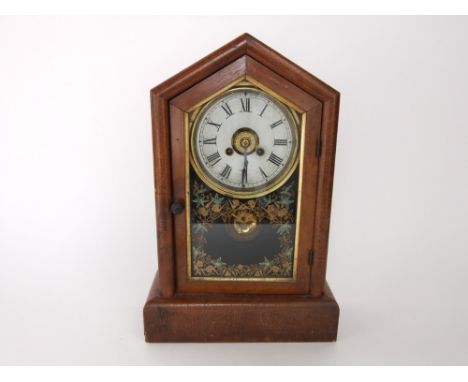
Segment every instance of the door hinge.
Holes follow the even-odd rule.
[[[319,138],[316,143],[316,157],[319,158],[320,158],[322,149],[322,143],[320,138]]]
[[[315,253],[313,249],[309,250],[308,257],[308,261],[309,265],[313,265],[314,257]]]

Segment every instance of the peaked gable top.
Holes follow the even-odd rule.
[[[245,33],[201,59],[172,77],[152,89],[151,93],[167,100],[177,95],[241,57],[246,55],[251,57],[313,96],[323,102],[334,100],[338,102],[339,96],[339,92],[268,46],[249,34]]]

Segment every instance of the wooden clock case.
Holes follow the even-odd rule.
[[[158,269],[144,308],[145,341],[153,342],[319,341],[336,341],[339,313],[339,308],[325,279],[339,103],[338,92],[250,35],[244,34],[151,90],[158,256]],[[186,140],[184,136],[184,114],[209,96],[243,80],[262,86],[295,105],[306,115],[303,138],[301,219],[299,231],[297,276],[295,282],[273,283],[223,281],[225,282],[191,281],[187,274],[187,228],[184,216],[174,203],[189,208],[186,189]]]

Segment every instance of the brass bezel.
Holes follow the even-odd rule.
[[[242,199],[257,198],[268,194],[276,190],[283,185],[284,185],[297,168],[299,160],[299,149],[301,145],[301,125],[295,117],[295,112],[272,92],[270,92],[264,88],[260,89],[253,84],[249,86],[245,82],[238,86],[234,85],[230,88],[220,93],[216,93],[209,97],[194,111],[195,117],[191,122],[187,119],[189,126],[187,126],[190,136],[189,144],[190,158],[190,163],[200,179],[212,189],[220,194],[234,198]],[[195,132],[201,118],[205,111],[226,94],[241,90],[246,90],[264,94],[268,98],[275,102],[283,111],[286,116],[293,127],[292,132],[294,134],[295,144],[294,151],[288,164],[277,177],[273,179],[270,183],[259,189],[244,191],[235,190],[219,183],[216,179],[212,177],[203,170],[194,151],[196,144]]]

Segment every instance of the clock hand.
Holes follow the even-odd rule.
[[[242,187],[245,187],[245,183],[247,183],[247,169],[248,163],[246,150],[244,150],[244,166],[242,170]]]

